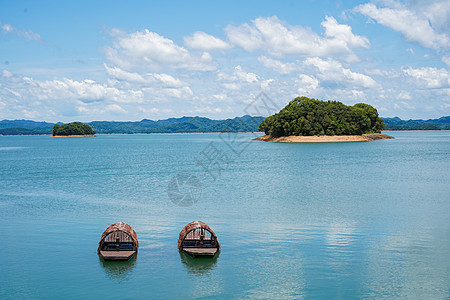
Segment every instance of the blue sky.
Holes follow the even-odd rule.
[[[243,115],[246,106],[262,91],[281,108],[296,96],[306,96],[324,100],[337,100],[349,105],[361,102],[369,103],[378,109],[381,117],[434,118],[450,114],[450,1],[409,1],[163,1],[0,1],[0,119],[30,119],[48,121],[135,120],[188,116],[203,116],[220,119]]]

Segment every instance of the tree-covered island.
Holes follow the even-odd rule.
[[[296,136],[358,136],[367,135],[362,139],[356,139],[355,141],[369,140],[389,137],[380,134],[385,125],[382,119],[378,117],[378,113],[376,109],[370,105],[362,103],[349,106],[337,101],[324,101],[303,97],[297,97],[279,112],[266,118],[259,126],[259,130],[265,132],[266,137],[257,138],[263,140],[268,140],[281,137]],[[352,141],[347,138],[341,141]],[[335,138],[329,141],[339,141]],[[286,141],[284,140],[275,140],[278,141]]]
[[[74,122],[70,123],[61,125],[57,124],[53,126],[52,135],[55,136],[94,136],[96,132],[96,131],[91,128],[88,124],[84,124],[80,122]]]

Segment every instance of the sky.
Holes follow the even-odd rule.
[[[322,100],[335,100],[351,105],[362,102],[374,106],[382,117],[399,117],[403,119],[434,118],[450,115],[450,0],[374,1],[162,1],[20,1],[0,0],[0,119],[27,119],[52,122],[90,121],[99,120],[132,121],[187,116],[199,116],[222,119],[244,115],[248,105],[263,93],[280,109],[296,96],[305,96]]]

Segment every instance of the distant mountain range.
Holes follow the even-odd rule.
[[[137,133],[184,133],[207,132],[253,132],[258,131],[258,127],[265,117],[253,117],[246,115],[246,116],[223,120],[214,120],[202,117],[190,117],[172,118],[156,121],[145,119],[140,121],[132,122],[99,121],[87,122],[97,133],[111,134],[116,133],[128,134]],[[4,120],[0,122],[0,134],[5,135],[51,134],[53,126],[58,123],[38,122],[27,120]]]
[[[253,117],[246,115],[246,116],[223,120],[214,120],[202,117],[190,117],[172,118],[156,121],[145,119],[133,122],[95,121],[87,123],[89,125],[100,134],[122,133],[126,134],[139,133],[184,133],[207,132],[256,132],[260,123],[266,118],[262,117]],[[0,135],[24,135],[51,134],[54,124],[64,124],[58,121],[58,123],[38,122],[30,120],[4,120],[0,122]],[[386,125],[385,130],[450,130],[450,116],[446,116],[438,119],[420,120],[403,120],[397,117],[391,118],[383,118]]]
[[[431,119],[425,120],[419,119],[415,120],[409,119],[411,120],[403,120],[397,117],[391,118],[383,118],[385,125],[385,130],[450,130],[450,116],[445,116],[438,119]]]

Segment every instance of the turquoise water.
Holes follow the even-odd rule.
[[[95,138],[51,138],[47,136],[0,136],[0,218],[2,222],[2,240],[0,250],[0,299],[43,298],[49,299],[122,298],[315,298],[391,298],[448,299],[450,295],[450,131],[436,132],[389,132],[397,139],[360,143],[303,144],[281,144],[249,141],[253,134],[224,135],[210,134],[100,135]],[[136,259],[123,263],[101,261],[96,252],[98,240],[108,225],[118,221],[128,222],[136,231],[141,245]],[[179,253],[176,246],[178,235],[185,224],[200,219],[213,227],[222,246],[220,254],[216,259],[195,260]],[[191,194],[194,205],[180,206],[168,196],[167,189],[173,177],[185,173],[198,179],[195,193],[186,185],[180,187],[180,195]]]

